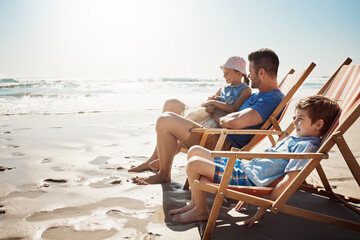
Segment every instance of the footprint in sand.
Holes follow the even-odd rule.
[[[102,146],[105,147],[116,147],[120,145],[115,143],[113,144]]]
[[[40,162],[43,163],[50,163],[51,161],[51,159],[49,158],[45,158]]]
[[[109,230],[105,229],[91,231],[81,230],[83,231],[76,230],[72,227],[68,226],[60,226],[58,227],[51,227],[45,230],[42,234],[42,239],[92,239],[90,240],[105,239],[111,237],[117,233],[117,230],[113,229],[113,228]]]
[[[10,156],[15,157],[20,157],[25,156],[25,154],[20,152],[15,152],[10,154],[12,155]]]
[[[112,157],[104,156],[100,156],[90,162],[88,163],[95,165],[102,165],[107,163],[106,161],[110,159]]]
[[[0,166],[0,171],[11,170],[14,168],[10,167]]]
[[[62,167],[58,166],[55,166],[51,167],[51,169],[58,172],[65,171],[66,169]]]
[[[20,147],[20,146],[9,144],[10,145],[5,145],[6,148],[16,148]]]
[[[123,180],[122,179],[114,178],[106,178],[95,182],[90,183],[89,186],[92,188],[108,188],[115,185],[121,185],[123,184]]]
[[[5,214],[7,212],[5,210],[1,209],[0,210],[0,214]],[[4,207],[4,205],[0,205],[0,208]]]
[[[61,183],[65,183],[68,181],[65,179],[56,179],[48,178],[50,179],[46,179],[42,181],[46,182]]]

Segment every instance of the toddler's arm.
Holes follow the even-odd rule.
[[[251,96],[251,89],[248,87],[249,88],[245,88],[242,93],[236,101],[232,104],[226,104],[226,103],[215,100],[210,100],[202,104],[202,106],[206,107],[208,105],[213,105],[221,110],[229,113],[233,112],[238,111],[240,107],[244,102],[247,98]]]

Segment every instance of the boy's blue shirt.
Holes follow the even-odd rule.
[[[275,181],[288,172],[300,170],[306,165],[309,159],[268,159],[258,158],[250,161],[241,161],[240,167],[244,172],[247,177],[257,186],[267,186]],[[296,153],[311,152],[315,152],[319,149],[321,140],[319,137],[297,137],[291,136],[284,139],[277,144],[274,148],[270,148],[265,151],[268,152],[291,152]]]

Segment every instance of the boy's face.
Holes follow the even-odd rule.
[[[295,115],[293,118],[293,123],[298,137],[320,137],[320,131],[323,125],[323,123],[321,119],[312,124],[309,116],[306,110],[296,109],[295,111]]]

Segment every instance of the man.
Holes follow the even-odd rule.
[[[277,74],[279,63],[278,57],[273,50],[264,48],[249,54],[248,59],[250,61],[249,70],[249,77],[251,80],[251,87],[259,89],[259,93],[253,93],[244,103],[238,111],[219,118],[220,127],[231,129],[238,129],[251,128],[258,129],[268,118],[282,100],[284,96],[279,89],[277,82]],[[139,184],[153,184],[170,182],[171,178],[171,171],[173,159],[177,151],[178,141],[182,142],[186,147],[190,147],[199,143],[201,138],[201,134],[191,132],[192,129],[201,127],[201,125],[184,118],[177,114],[169,112],[164,112],[158,119],[156,124],[158,157],[160,161],[160,169],[158,173],[152,176],[145,178],[133,177],[133,181]],[[248,143],[251,139],[252,135],[238,135],[236,136],[228,136],[226,146],[242,147]],[[209,144],[204,147],[211,149],[214,145]],[[216,141],[209,141],[213,143]]]

